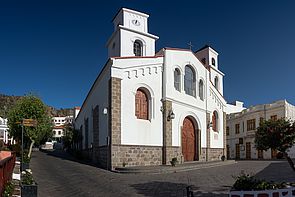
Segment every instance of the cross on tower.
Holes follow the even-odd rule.
[[[190,49],[191,51],[193,46],[191,41],[188,43]]]

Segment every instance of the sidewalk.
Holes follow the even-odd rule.
[[[188,162],[183,164],[179,164],[174,167],[170,165],[150,166],[144,166],[128,167],[124,167],[114,168],[116,169],[112,171],[114,172],[121,173],[139,173],[156,174],[169,173],[182,172],[200,169],[209,168],[220,166],[236,164],[237,162],[234,160],[224,160],[226,161],[221,161],[201,162],[197,161],[193,162]]]
[[[20,161],[17,159],[15,163],[15,165],[12,178],[12,183],[13,183],[15,187],[12,197],[20,197],[21,195],[20,180]]]

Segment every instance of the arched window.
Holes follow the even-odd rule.
[[[135,114],[138,119],[141,119],[148,120],[149,106],[149,102],[148,95],[142,89],[138,89],[136,93],[135,100]]]
[[[215,60],[213,57],[211,60],[212,61],[212,65],[215,66],[216,65]]]
[[[138,40],[135,40],[134,45],[134,52],[135,56],[142,56],[142,42]]]
[[[217,90],[219,89],[219,83],[218,85],[219,81],[217,75],[214,80],[214,85]]]
[[[180,91],[180,73],[179,69],[176,68],[174,71],[174,86],[177,91]]]
[[[192,96],[196,96],[195,91],[196,89],[195,84],[196,78],[195,73],[191,66],[187,65],[185,68],[184,85],[185,93]]]
[[[213,131],[219,132],[218,131],[218,115],[216,111],[213,112],[212,121],[212,127]]]
[[[204,100],[204,85],[203,80],[200,80],[199,83],[199,96],[201,100]]]

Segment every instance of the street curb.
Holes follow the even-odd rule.
[[[122,168],[115,168],[112,172],[124,174],[158,174],[173,173],[190,171],[195,170],[210,168],[228,165],[236,164],[237,162],[233,160],[227,160],[229,161],[218,162],[210,163],[212,162],[206,163],[197,163],[179,165],[174,167],[170,166],[155,166],[155,168],[151,168],[147,169],[146,167],[139,168],[141,167],[134,168],[130,167]]]

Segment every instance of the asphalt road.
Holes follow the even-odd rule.
[[[122,174],[110,172],[78,161],[66,153],[60,151],[50,153],[38,152],[34,152],[31,161],[31,166],[35,179],[38,184],[38,197],[57,197],[61,196],[66,197],[95,197],[122,196],[126,197],[133,196],[160,197],[164,197],[185,196],[185,189],[187,185],[192,185],[194,196],[210,196],[223,197],[228,196],[227,193],[234,181],[234,177],[238,175],[243,171],[247,173],[255,175],[260,178],[276,181],[295,181],[295,174],[285,161],[240,161],[236,164],[229,165],[184,172],[161,174],[154,175],[150,174]]]

